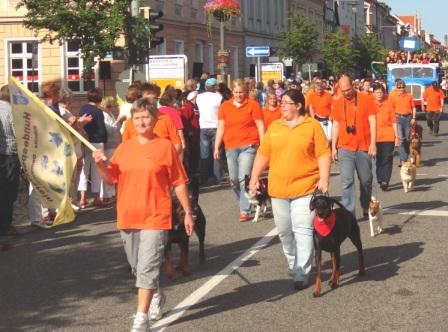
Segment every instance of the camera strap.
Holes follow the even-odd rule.
[[[356,127],[356,117],[358,108],[357,105],[357,92],[355,92],[354,112],[354,116],[353,127]],[[346,99],[344,96],[344,108],[345,124],[347,128],[349,126],[347,122],[347,110]]]

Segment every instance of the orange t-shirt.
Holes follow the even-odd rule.
[[[415,107],[412,95],[406,92],[402,93],[404,94],[396,93],[392,93],[389,95],[389,99],[391,104],[391,106],[396,114],[405,115],[407,115],[412,114],[413,110]]]
[[[272,122],[276,120],[281,118],[281,110],[280,106],[277,106],[274,111],[270,111],[269,108],[269,106],[266,106],[263,110],[263,114],[265,129],[266,132],[268,128]]]
[[[326,118],[330,117],[331,113],[332,97],[327,91],[323,91],[323,95],[318,95],[314,92],[308,96],[307,106],[309,106],[313,111],[316,115],[322,118]]]
[[[376,121],[377,133],[376,142],[395,142],[395,132],[393,128],[393,124],[396,123],[396,117],[388,99],[386,99],[379,103],[374,102],[376,114]]]
[[[159,114],[153,130],[154,135],[160,138],[166,138],[171,141],[172,145],[181,144],[180,138],[177,130],[172,119],[168,115]],[[135,127],[133,123],[132,118],[129,118],[124,125],[124,130],[122,136],[122,142],[123,142],[131,138],[136,136],[137,134]]]
[[[306,116],[303,122],[293,128],[289,128],[282,120],[273,121],[260,146],[257,153],[263,156],[269,160],[269,173],[268,177],[269,183],[268,190],[271,197],[290,199],[310,194],[314,191],[320,176],[317,160],[321,157],[331,155],[328,142],[319,122],[311,117]]]
[[[440,89],[436,90],[431,86],[426,89],[423,95],[423,99],[427,101],[426,111],[439,112],[441,112],[443,107],[445,97],[443,91]]]
[[[367,96],[368,95],[357,93],[357,109],[355,113],[355,98],[348,100],[343,96],[333,100],[332,118],[339,123],[339,130],[337,147],[352,151],[368,151],[368,148],[371,142],[369,116],[375,115],[375,107],[372,99]],[[347,133],[346,126],[355,126],[355,133]]]
[[[155,138],[144,144],[140,144],[136,136],[119,145],[112,157],[108,166],[114,182],[118,184],[117,195],[117,229],[143,229],[168,230],[172,228],[171,214],[172,204],[170,190],[172,186],[176,186],[186,183],[188,179],[181,162],[173,146],[168,139]]]
[[[227,149],[236,148],[249,145],[257,145],[260,141],[258,130],[255,123],[255,120],[263,120],[263,114],[258,102],[250,99],[246,98],[242,105],[238,107],[233,103],[233,99],[228,100],[221,105],[218,115],[218,120],[224,120],[224,134],[223,138],[225,147]]]

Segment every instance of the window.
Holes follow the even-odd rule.
[[[65,65],[64,70],[64,76],[66,79],[66,86],[74,92],[82,93],[87,91],[90,89],[95,87],[95,74],[91,77],[87,78],[82,78],[83,66],[83,61],[80,55],[79,42],[78,40],[70,40],[65,43],[64,62]]]
[[[198,14],[199,6],[198,0],[192,0],[191,13],[191,18],[196,19],[198,18]]]
[[[182,16],[183,0],[176,0],[174,6],[174,11],[175,15]]]
[[[165,55],[166,53],[166,41],[163,42],[165,43],[159,44],[157,45],[155,49],[156,56],[157,55]]]
[[[157,11],[164,11],[165,4],[164,0],[156,0],[156,4],[155,6]]]
[[[212,74],[216,73],[215,72],[214,55],[214,48],[212,43],[209,43],[208,46],[208,72]]]
[[[39,70],[39,45],[37,41],[29,40],[27,41],[12,41],[8,43],[8,54],[9,74],[25,85],[30,90],[34,92],[39,92],[40,73]]]
[[[232,46],[232,61],[233,77],[234,79],[239,78],[239,63],[238,54],[239,52],[238,47],[234,46],[233,48]]]
[[[203,43],[200,41],[199,41],[195,43],[195,62],[203,63]]]
[[[174,43],[174,53],[177,54],[184,54],[184,41],[180,40],[175,40]]]

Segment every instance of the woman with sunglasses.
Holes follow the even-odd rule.
[[[157,110],[155,104],[148,99],[142,98],[134,102],[130,112],[132,120],[138,134],[119,145],[108,164],[103,161],[104,155],[104,150],[97,150],[93,152],[93,157],[104,180],[118,185],[117,206],[117,226],[120,231],[128,261],[136,278],[136,286],[138,290],[138,304],[131,331],[149,331],[148,313],[152,299],[159,288],[159,275],[168,231],[172,226],[172,212],[171,189],[173,189],[185,212],[185,230],[188,236],[192,234],[194,223],[186,184],[188,180],[181,162],[173,146],[169,140],[156,137],[152,131],[157,117]]]

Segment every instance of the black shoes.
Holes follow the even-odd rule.
[[[379,184],[382,191],[387,191],[388,187],[388,183],[386,182],[380,182]]]
[[[295,290],[298,290],[299,291],[307,288],[308,287],[308,283],[303,281],[295,281],[293,286]]]

